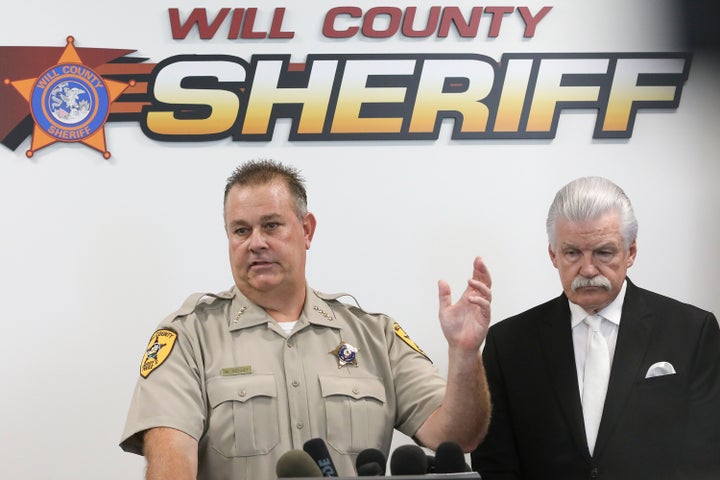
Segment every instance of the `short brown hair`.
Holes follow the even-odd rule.
[[[307,212],[307,196],[304,179],[296,168],[285,165],[270,159],[259,159],[250,161],[236,168],[228,179],[225,188],[223,205],[225,205],[230,189],[236,185],[246,186],[251,185],[264,185],[278,179],[284,182],[296,203],[296,212],[299,218],[303,218]]]

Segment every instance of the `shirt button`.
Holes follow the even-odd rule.
[[[357,395],[358,393],[359,395],[359,388],[355,387],[352,390],[353,393]]]
[[[246,395],[246,391],[242,390],[238,392],[239,397],[245,397]]]
[[[591,469],[590,474],[590,478],[592,479],[594,479],[598,478],[599,474],[599,472],[597,467],[595,467]]]
[[[299,381],[295,380],[292,381],[292,386],[294,387],[298,387],[299,385]]]
[[[288,339],[290,340],[287,340],[287,346],[288,348],[292,348],[294,345],[294,341],[292,339]]]
[[[304,426],[303,422],[299,422],[296,424],[296,428],[298,429],[302,429]]]

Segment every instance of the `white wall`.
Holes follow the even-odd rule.
[[[568,181],[582,175],[605,175],[624,187],[635,206],[640,225],[638,260],[629,275],[640,285],[720,313],[720,287],[715,275],[720,261],[720,228],[716,212],[720,205],[717,64],[696,55],[678,110],[639,112],[632,137],[625,140],[592,140],[596,112],[589,110],[562,113],[556,138],[549,140],[450,140],[448,122],[438,141],[288,142],[289,122],[280,122],[271,143],[225,142],[169,144],[145,138],[136,123],[108,123],[105,128],[112,157],[105,161],[99,153],[79,144],[56,144],[26,159],[30,138],[14,152],[0,145],[0,300],[4,337],[0,355],[1,470],[3,478],[112,479],[142,478],[143,460],[117,447],[143,350],[156,324],[194,291],[217,291],[231,285],[220,210],[224,181],[234,167],[249,158],[270,157],[298,166],[308,179],[310,208],[320,220],[310,255],[308,277],[315,289],[352,292],[367,310],[390,312],[443,369],[446,349],[437,324],[436,280],[446,278],[457,293],[462,289],[475,255],[483,255],[494,277],[494,320],[499,320],[558,294],[561,286],[547,257],[544,218],[555,191]],[[44,1],[21,4],[0,18],[0,45],[64,46],[65,36],[74,34],[78,47],[132,48],[153,63],[179,53],[222,53],[248,58],[254,53],[291,53],[297,62],[310,53],[421,52],[482,53],[496,58],[508,52],[580,52],[673,51],[678,49],[671,1],[523,2],[534,10],[544,5],[555,6],[533,39],[522,39],[517,21],[495,39],[409,39],[329,41],[318,34],[321,14],[342,1],[278,2],[299,33],[293,41],[171,40],[166,16],[170,2],[89,3],[77,0],[57,4]],[[227,3],[205,0],[192,5],[219,8]],[[435,2],[471,8],[473,1]]]

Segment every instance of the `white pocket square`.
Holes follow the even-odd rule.
[[[645,378],[650,378],[667,375],[671,375],[676,373],[673,365],[668,362],[657,362],[650,367],[646,373]]]

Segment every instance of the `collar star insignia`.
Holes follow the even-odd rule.
[[[352,365],[356,367],[358,366],[357,359],[357,354],[359,351],[359,349],[345,342],[341,342],[337,347],[329,352],[337,358],[338,364],[338,369],[339,369],[346,365]]]

